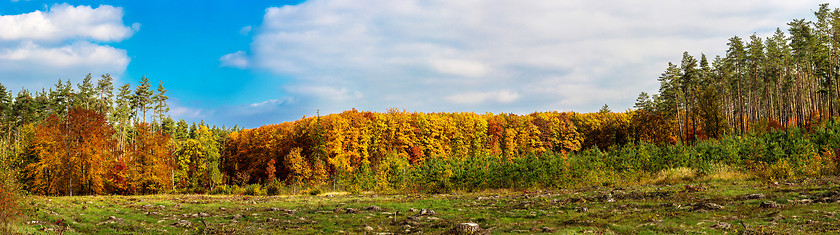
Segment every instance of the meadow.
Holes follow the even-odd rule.
[[[329,193],[309,195],[261,196],[166,194],[142,196],[116,196],[30,197],[27,203],[33,213],[16,231],[27,234],[264,234],[290,233],[301,234],[324,233],[424,234],[459,233],[454,229],[458,223],[476,223],[480,228],[479,233],[554,233],[558,234],[579,233],[611,234],[616,233],[704,233],[777,234],[832,233],[840,232],[840,202],[840,180],[837,176],[772,182],[727,176],[678,179],[664,175],[647,184],[608,187],[602,186],[549,190],[486,190],[475,192],[455,192],[440,194],[379,194],[368,192],[359,194]]]

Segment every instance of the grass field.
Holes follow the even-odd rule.
[[[826,177],[778,182],[748,181],[717,181],[619,187],[595,187],[538,191],[490,191],[443,194],[392,195],[331,193],[317,195],[275,196],[160,195],[142,196],[30,197],[28,204],[34,212],[17,229],[20,233],[69,234],[256,234],[289,233],[451,233],[456,224],[470,222],[478,224],[484,233],[697,233],[742,233],[751,234],[774,233],[840,233],[840,177]]]

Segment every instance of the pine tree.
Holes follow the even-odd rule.
[[[169,107],[166,103],[169,97],[165,95],[167,90],[162,86],[162,81],[159,81],[157,92],[152,98],[151,100],[154,105],[154,116],[152,121],[154,122],[156,117],[158,121],[163,121],[166,115],[169,111]]]
[[[87,109],[91,109],[95,102],[94,103],[95,90],[94,86],[92,82],[92,78],[91,73],[87,74],[82,83],[77,84],[79,91],[73,95],[71,103],[73,107],[81,107]]]
[[[101,75],[101,77],[98,81],[95,92],[98,99],[97,109],[96,110],[103,114],[108,115],[111,111],[113,104],[113,92],[114,88],[113,83],[113,79],[110,74],[104,74],[106,75]]]
[[[136,89],[134,95],[131,100],[132,102],[132,109],[135,110],[135,115],[142,113],[143,118],[143,122],[146,122],[146,111],[151,107],[153,91],[150,90],[151,86],[149,80],[145,75],[141,77],[140,85]]]

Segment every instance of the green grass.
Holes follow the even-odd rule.
[[[16,231],[26,234],[56,234],[63,228],[54,223],[59,220],[67,221],[67,234],[208,234],[345,233],[382,233],[444,233],[458,223],[474,222],[490,233],[641,233],[645,234],[656,233],[840,233],[840,215],[834,213],[840,210],[839,177],[816,178],[774,183],[761,181],[699,180],[674,184],[655,184],[628,186],[594,186],[582,188],[535,191],[499,190],[442,194],[381,195],[366,193],[362,195],[336,194],[281,196],[199,195],[29,197],[27,202],[32,214],[17,226]],[[436,215],[418,216],[412,209],[433,209]],[[775,201],[782,208],[760,208],[759,204],[765,201]],[[179,220],[190,221],[191,227],[173,226]],[[747,199],[746,195],[762,192],[765,198]],[[370,205],[380,206],[384,211],[366,211]],[[346,213],[347,208],[359,209],[359,213]],[[721,222],[729,224],[729,228],[714,226]],[[709,203],[724,206],[720,208],[710,208]]]

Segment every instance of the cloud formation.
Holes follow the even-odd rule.
[[[698,57],[702,51],[711,57],[723,53],[728,38],[735,35],[746,36],[754,32],[765,35],[779,27],[786,31],[786,23],[794,18],[809,17],[820,1],[669,1],[665,0],[573,1],[433,0],[429,1],[311,0],[297,5],[268,8],[261,25],[254,28],[251,51],[226,55],[222,62],[239,68],[231,59],[247,55],[248,68],[265,70],[284,78],[293,77],[279,89],[296,101],[294,109],[320,109],[321,113],[336,112],[353,108],[377,110],[396,107],[419,111],[531,112],[541,110],[595,111],[605,103],[618,110],[631,107],[640,91],[652,92],[659,88],[656,79],[670,61],[678,61],[685,50]]]
[[[106,45],[101,43],[117,42],[130,38],[141,26],[136,23],[131,26],[124,25],[122,20],[123,14],[122,8],[105,5],[94,8],[87,6],[73,6],[66,4],[57,4],[44,11],[37,11],[16,15],[0,15],[0,77],[9,78],[2,81],[4,85],[15,90],[25,87],[35,89],[54,84],[59,78],[78,81],[88,73],[100,74],[109,73],[117,77],[124,72],[130,60],[126,51]]]
[[[243,51],[236,51],[238,52],[228,54],[221,57],[219,60],[220,61],[222,66],[241,68],[246,68],[248,65],[248,59],[245,52]]]

